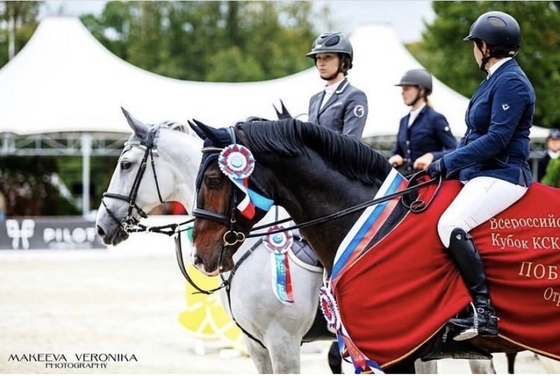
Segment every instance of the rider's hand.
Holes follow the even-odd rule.
[[[428,175],[432,178],[437,178],[441,176],[445,177],[447,171],[442,157],[434,162],[429,165],[427,171]]]
[[[398,167],[400,166],[404,163],[404,159],[399,155],[394,155],[388,159],[388,162],[394,167]]]
[[[426,170],[431,163],[432,163],[434,159],[434,155],[431,153],[426,153],[414,161],[413,168],[417,170]]]

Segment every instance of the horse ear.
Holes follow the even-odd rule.
[[[127,110],[122,107],[121,108],[121,109],[129,125],[137,136],[142,139],[145,139],[149,133],[149,127],[140,121],[134,118]]]
[[[206,137],[202,139],[208,138],[211,141],[217,146],[227,146],[232,143],[231,137],[227,130],[222,128],[214,128],[207,125],[193,118],[193,122],[200,130]],[[200,135],[196,129],[191,125],[191,128]]]
[[[281,106],[282,110],[282,114],[284,119],[290,119],[294,118],[292,116],[287,109],[284,104],[282,100],[280,99]]]
[[[279,120],[286,119],[291,119],[293,118],[289,112],[286,108],[282,100],[280,98],[281,107],[281,111],[278,110],[274,104],[273,105],[274,108],[276,112],[277,116]]]
[[[187,121],[192,130],[197,134],[197,136],[203,140],[206,140],[207,136],[205,132],[192,121],[189,120]]]

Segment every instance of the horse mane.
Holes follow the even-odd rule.
[[[295,119],[282,119],[277,121],[252,120],[237,124],[236,128],[243,131],[250,143],[249,148],[254,152],[264,152],[273,150],[284,156],[292,157],[309,154],[306,148],[313,150],[319,154],[329,166],[350,178],[359,180],[367,184],[373,184],[380,185],[389,173],[392,167],[387,160],[381,153],[354,139],[342,135],[311,123],[305,122]]]
[[[194,133],[190,128],[189,126],[182,123],[180,123],[175,121],[167,120],[154,125],[155,126],[159,126],[165,128],[167,128],[173,130],[190,135],[194,135]]]
[[[193,138],[198,142],[200,141],[200,137],[191,129],[191,127],[186,124],[175,121],[167,120],[156,124],[150,125],[150,127],[156,127],[165,128],[182,133],[183,133]]]

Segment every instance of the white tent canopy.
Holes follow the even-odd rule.
[[[214,83],[176,80],[157,75],[133,66],[110,53],[91,35],[77,17],[48,17],[43,20],[27,45],[0,72],[0,132],[12,132],[23,135],[56,132],[130,132],[119,107],[124,107],[142,121],[153,123],[165,120],[185,121],[194,117],[213,126],[226,126],[250,116],[260,116],[272,119],[277,118],[272,105],[278,106],[281,98],[292,115],[306,113],[310,96],[321,90],[324,84],[314,68],[279,79],[250,83]],[[363,137],[396,134],[399,120],[409,110],[402,102],[399,88],[394,86],[406,70],[422,67],[403,46],[389,26],[377,24],[366,24],[357,28],[350,37],[355,52],[354,67],[349,74],[350,81],[367,93],[370,111]],[[461,136],[465,131],[464,115],[468,100],[434,79],[434,92],[430,98],[435,108],[446,116],[456,136]]]

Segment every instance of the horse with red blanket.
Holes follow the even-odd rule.
[[[215,129],[199,123],[193,127],[206,141],[197,184],[198,196],[194,230],[195,264],[201,271],[211,274],[232,268],[231,256],[252,227],[263,215],[272,201],[285,207],[315,251],[329,274],[323,293],[325,312],[338,332],[342,351],[350,355],[357,369],[401,371],[410,370],[413,359],[483,356],[492,352],[513,352],[525,349],[560,360],[560,280],[558,268],[560,264],[560,190],[535,184],[521,200],[499,215],[471,231],[484,262],[492,298],[500,320],[500,335],[496,338],[476,338],[461,342],[453,341],[447,321],[462,311],[471,299],[459,273],[441,245],[436,232],[436,221],[460,188],[458,181],[445,181],[437,191],[436,184],[423,185],[403,195],[408,182],[389,165],[384,156],[363,144],[312,125],[295,120],[241,122],[229,129]]]

